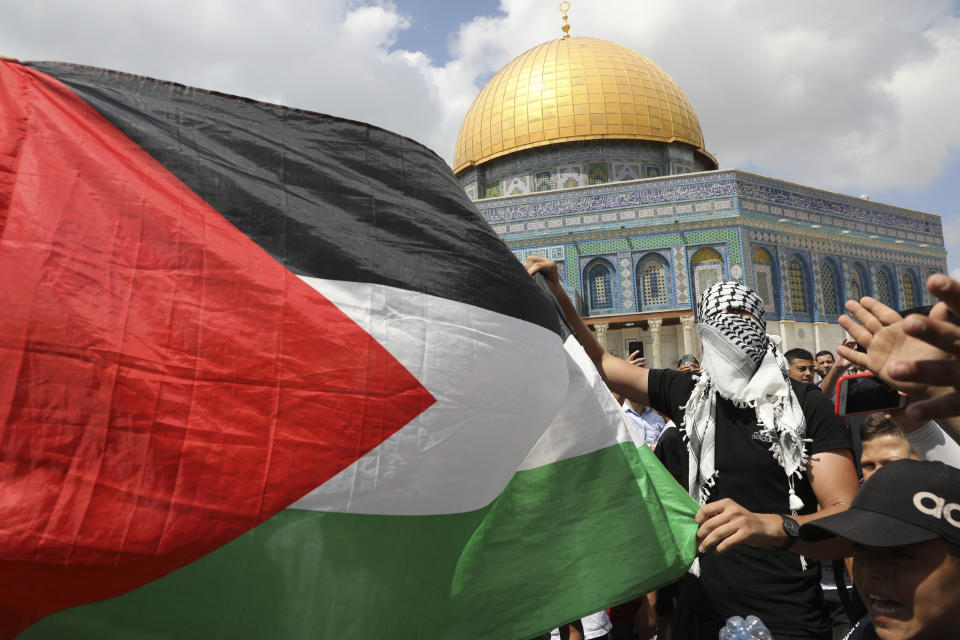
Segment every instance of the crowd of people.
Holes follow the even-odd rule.
[[[682,581],[587,619],[563,625],[555,632],[560,638],[665,639],[715,639],[729,617],[757,615],[777,639],[911,639],[960,637],[960,359],[960,283],[943,275],[930,276],[926,288],[941,301],[923,314],[902,315],[870,297],[848,302],[840,323],[852,338],[831,351],[781,350],[779,337],[767,335],[763,303],[756,293],[736,282],[717,283],[703,293],[697,308],[702,347],[701,361],[685,355],[674,369],[648,369],[636,353],[624,360],[607,353],[590,332],[561,287],[555,262],[534,256],[527,261],[528,273],[544,275],[575,333],[638,434],[637,440],[653,448],[661,462],[699,504],[698,557]],[[855,371],[867,371],[906,398],[903,410],[842,418],[833,411],[838,379]]]

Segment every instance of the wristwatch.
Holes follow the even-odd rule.
[[[778,548],[785,550],[790,548],[798,541],[800,534],[800,526],[796,520],[789,516],[784,514],[779,514],[783,521],[782,527],[788,538],[786,542]]]

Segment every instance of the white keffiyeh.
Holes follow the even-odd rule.
[[[756,293],[735,281],[712,285],[702,296],[698,307],[703,348],[702,369],[687,403],[681,428],[689,444],[689,494],[701,504],[707,503],[717,478],[715,463],[716,413],[716,395],[732,401],[736,406],[754,408],[761,431],[771,441],[770,452],[784,470],[788,481],[790,511],[795,514],[805,505],[794,490],[794,478],[802,476],[807,462],[805,417],[786,374],[787,364],[779,348],[780,337],[766,335],[763,303]],[[740,315],[736,311],[748,313],[754,316]]]

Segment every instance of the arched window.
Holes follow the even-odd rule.
[[[789,289],[792,309],[794,314],[804,314],[809,312],[805,283],[804,271],[799,259],[793,258],[789,264],[788,269]]]
[[[866,280],[862,267],[858,264],[852,264],[849,273],[849,278],[847,282],[847,298],[858,302],[861,297],[870,294],[865,286]]]
[[[885,305],[892,307],[895,305],[891,279],[886,269],[882,267],[877,269],[876,280],[876,299]]]
[[[772,256],[766,249],[756,248],[752,255],[754,278],[754,288],[763,301],[768,317],[776,316],[776,293],[774,285],[774,264]]]
[[[667,277],[669,272],[667,263],[660,255],[650,255],[643,258],[637,265],[636,278],[638,290],[637,295],[639,300],[642,300],[642,308],[664,306],[669,303],[669,294],[667,286]]]
[[[713,248],[705,247],[699,250],[692,256],[690,261],[695,289],[695,300],[698,302],[703,292],[713,284],[723,280],[723,256]]]
[[[841,304],[839,298],[839,278],[832,262],[825,259],[821,264],[820,268],[819,281],[821,295],[823,302],[822,314],[826,315],[836,315],[840,313]]]
[[[585,280],[587,302],[590,311],[601,311],[612,310],[614,306],[613,273],[611,268],[604,263],[598,261],[588,268]]]
[[[912,270],[907,270],[903,272],[901,292],[902,306],[902,310],[911,308],[921,305],[916,294],[919,289],[915,274]]]

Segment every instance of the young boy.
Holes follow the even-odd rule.
[[[849,636],[850,640],[933,640],[960,637],[960,470],[940,463],[904,459],[882,466],[862,488],[847,511],[804,524],[800,531],[802,539],[812,542],[838,536],[852,542],[854,551],[854,581],[869,613]]]

